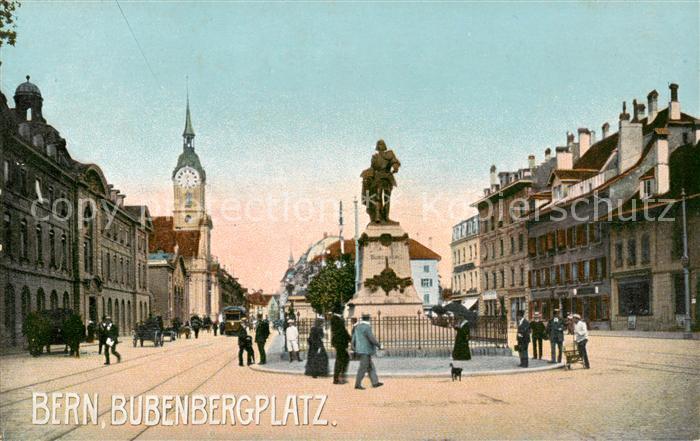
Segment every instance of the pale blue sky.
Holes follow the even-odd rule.
[[[185,97],[185,75],[189,75],[191,103],[197,146],[214,194],[249,193],[254,185],[271,192],[283,189],[306,192],[321,184],[326,194],[350,201],[378,137],[394,147],[403,163],[398,186],[410,200],[438,190],[467,196],[487,185],[489,164],[497,163],[499,170],[523,167],[530,152],[542,159],[544,148],[564,143],[566,131],[586,126],[598,131],[605,120],[615,127],[622,100],[643,99],[655,87],[660,93],[660,107],[666,107],[669,82],[679,83],[682,111],[699,116],[699,3],[332,3],[120,2],[155,74],[146,65],[115,2],[39,2],[27,0],[17,12],[18,46],[3,48],[1,88],[8,98],[27,73],[43,92],[45,117],[66,136],[75,158],[100,164],[111,182],[139,200],[152,192],[170,192],[170,175],[181,147]],[[267,257],[284,263],[290,243],[299,251],[310,240],[285,237]],[[448,227],[433,233],[419,223],[411,226],[415,232],[436,237],[438,251],[447,257]],[[442,219],[449,226],[461,219]],[[316,235],[332,222],[309,233]],[[264,285],[262,275],[253,284]],[[231,259],[246,259],[237,253]]]

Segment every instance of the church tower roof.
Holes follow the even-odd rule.
[[[194,138],[195,134],[193,128],[191,120],[191,116],[189,102],[189,95],[187,98],[186,112],[186,116],[185,127],[183,133],[183,137],[186,138]]]

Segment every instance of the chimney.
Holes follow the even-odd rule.
[[[590,144],[593,145],[597,142],[596,136],[596,132],[593,130],[591,130],[590,133],[591,133]]]
[[[578,149],[579,151],[578,158],[583,157],[590,147],[591,145],[591,132],[586,128],[579,128],[578,131],[579,142],[578,143],[579,147]]]
[[[496,166],[492,165],[490,169],[490,182],[491,190],[494,190],[495,187],[498,183],[496,171]]]
[[[655,133],[656,139],[654,143],[654,151],[656,158],[656,164],[654,168],[656,182],[655,183],[655,194],[659,195],[667,193],[670,189],[669,155],[668,134],[668,130],[664,128],[660,129],[656,129]]]
[[[609,131],[609,127],[610,127],[609,123],[605,122],[602,126],[601,130],[602,134],[602,139],[604,139],[608,137]]]
[[[677,84],[673,83],[668,86],[671,92],[671,100],[669,104],[669,119],[674,120],[679,120],[681,117],[681,112],[680,103],[678,100],[678,90],[679,86]]]
[[[647,124],[651,123],[655,118],[658,112],[658,93],[656,90],[652,90],[647,96],[648,104],[647,102],[648,112],[648,119]]]
[[[535,169],[536,165],[535,159],[535,155],[531,154],[528,157],[528,164],[530,169],[533,170]]]
[[[637,103],[636,98],[633,102],[633,122],[640,122],[644,117],[645,106],[641,103]]]
[[[572,145],[574,142],[574,134],[567,131],[567,147]]]
[[[122,194],[117,194],[117,205],[121,208],[123,208],[126,195]]]
[[[556,169],[559,170],[564,169],[569,170],[573,168],[573,161],[572,154],[567,147],[559,146],[561,147],[556,147]]]
[[[545,151],[545,162],[548,162],[551,158],[551,149],[549,148],[548,147]]]
[[[623,102],[623,110],[620,115],[619,126],[619,134],[617,147],[618,155],[618,173],[622,173],[635,165],[640,158],[641,154],[643,141],[642,124],[635,121],[630,121],[630,116],[626,111],[626,103]]]

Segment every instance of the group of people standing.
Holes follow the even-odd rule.
[[[565,321],[560,315],[559,309],[555,309],[553,318],[548,321],[546,325],[542,322],[540,313],[535,312],[532,323],[525,319],[523,310],[517,313],[517,348],[521,361],[519,367],[527,368],[529,359],[528,352],[528,347],[531,341],[533,345],[533,359],[543,359],[543,340],[549,340],[551,348],[551,359],[548,363],[561,363],[565,330],[574,335],[576,347],[586,369],[590,368],[587,351],[588,333],[588,327],[579,314],[569,315]]]
[[[255,341],[258,348],[258,352],[260,356],[258,364],[262,365],[266,364],[266,359],[265,344],[270,334],[269,320],[263,318],[262,314],[258,314],[255,326]],[[244,325],[241,326],[238,332],[238,345],[239,349],[238,354],[239,366],[244,366],[243,358],[244,352],[246,355],[247,365],[255,364],[255,354],[253,346],[253,337],[249,335]]]
[[[336,357],[333,372],[333,384],[340,385],[347,383],[346,376],[350,360],[349,345],[359,362],[359,366],[355,380],[355,389],[363,390],[362,382],[365,376],[369,375],[372,387],[379,387],[383,385],[379,380],[372,358],[381,347],[372,330],[369,314],[363,314],[360,322],[353,318],[352,333],[348,332],[343,315],[343,308],[339,305],[330,319],[331,335],[331,346],[335,349]],[[313,326],[310,330],[308,340],[308,350],[305,370],[305,374],[314,378],[327,376],[329,372],[329,358],[324,346],[324,332],[322,319],[316,319]],[[289,354],[290,363],[294,361],[302,361],[299,355],[299,332],[294,320],[289,320],[285,331],[286,347]]]

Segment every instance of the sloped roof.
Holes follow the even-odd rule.
[[[200,236],[199,230],[187,231],[174,230],[173,225],[173,218],[169,216],[161,216],[152,218],[153,224],[153,229],[149,236],[149,253],[154,253],[161,251],[168,253],[174,253],[176,244],[178,247],[178,253],[186,258],[197,257],[199,248]]]
[[[554,170],[552,173],[552,177],[556,176],[562,181],[581,181],[596,175],[598,174],[598,170],[590,169],[579,169],[567,170],[561,169],[559,170]],[[552,180],[550,177],[550,182]]]
[[[273,296],[269,294],[265,294],[261,291],[257,291],[255,292],[246,294],[246,299],[250,305],[267,306]]]
[[[441,260],[441,256],[417,241],[410,238],[408,239],[409,255],[410,260]],[[328,256],[335,259],[340,258],[340,241],[338,240],[332,243],[326,248],[329,253]],[[346,254],[350,254],[354,260],[355,254],[355,244],[354,239],[346,239],[344,242],[344,250]],[[317,256],[315,260],[319,260],[322,256]]]

